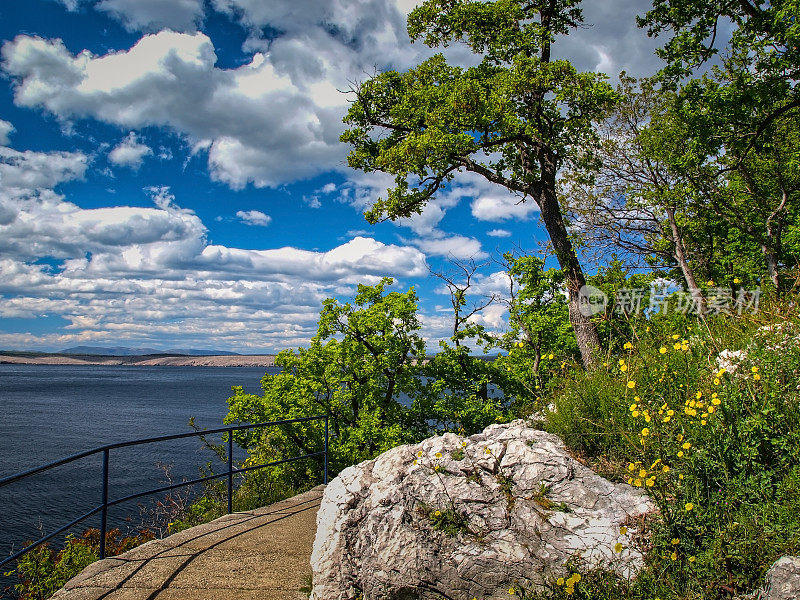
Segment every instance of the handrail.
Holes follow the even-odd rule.
[[[227,511],[229,515],[232,511],[233,476],[245,472],[318,456],[324,457],[324,468],[323,483],[328,484],[329,415],[320,415],[309,417],[304,417],[225,427],[208,430],[160,436],[114,443],[96,447],[23,472],[0,478],[0,487],[2,487],[40,473],[99,453],[103,454],[102,475],[102,503],[66,525],[30,544],[0,562],[0,568],[88,518],[100,512],[101,516],[100,539],[100,559],[105,558],[108,508],[124,502],[145,496],[220,478],[227,477]],[[115,449],[151,443],[216,434],[228,433],[228,467],[225,472],[188,481],[139,492],[120,498],[109,500],[109,477],[110,451]],[[233,468],[233,432],[261,427],[307,422],[317,420],[325,420],[324,450],[243,468]]]

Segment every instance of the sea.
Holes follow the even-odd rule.
[[[0,364],[0,479],[104,444],[192,431],[189,425],[191,417],[200,429],[220,428],[227,411],[226,399],[232,395],[231,386],[242,386],[247,392],[260,393],[260,381],[266,372],[277,373],[276,368],[226,367],[20,365]],[[0,488],[0,557],[6,557],[29,541],[55,530],[102,503],[102,459],[96,455]],[[226,467],[196,437],[114,450],[110,452],[109,499],[119,498],[155,487],[197,478],[201,467],[211,460],[218,473]],[[129,533],[146,524],[157,497],[129,501],[109,511],[109,526]],[[99,527],[98,515],[71,530],[78,535],[87,527]]]

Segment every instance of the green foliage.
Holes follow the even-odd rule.
[[[800,475],[800,352],[800,317],[795,300],[771,304],[755,314],[709,317],[703,321],[690,316],[667,318],[657,315],[634,325],[625,345],[596,372],[576,374],[555,399],[555,408],[547,417],[547,426],[606,475],[645,489],[657,503],[660,514],[648,524],[648,568],[620,598],[726,598],[732,593],[749,592],[760,584],[767,568],[779,555],[795,553],[800,543],[800,517],[796,484]]]
[[[44,544],[26,553],[18,560],[16,570],[4,575],[16,575],[20,581],[14,587],[21,600],[44,600],[50,597],[68,581],[90,564],[99,559],[99,548],[100,532],[95,529],[88,529],[79,537],[68,535],[61,550],[54,550],[48,544]],[[133,536],[123,536],[119,530],[114,529],[106,533],[106,555],[115,556],[154,538],[153,534],[147,531],[142,531]]]
[[[472,355],[469,348],[464,346],[452,346],[442,341],[438,352],[419,370],[424,383],[415,394],[410,410],[412,421],[421,424],[427,422],[430,433],[452,431],[468,436],[481,431],[490,424],[507,420],[509,400],[501,392],[507,380],[500,371],[498,364],[487,358]]]
[[[228,400],[229,411],[224,423],[251,423],[329,414],[330,418],[330,474],[419,436],[421,425],[410,419],[411,411],[399,401],[399,397],[413,395],[420,385],[417,375],[425,357],[424,342],[418,334],[417,299],[413,289],[405,293],[385,291],[391,280],[385,279],[375,286],[360,285],[353,302],[342,304],[332,298],[324,302],[317,333],[308,349],[288,350],[279,354],[275,362],[283,371],[274,375],[267,374],[262,380],[263,395],[246,394],[241,388],[234,388],[234,395]],[[324,445],[324,423],[319,420],[268,428],[262,431],[250,430],[234,433],[235,442],[249,451],[248,466],[320,451]],[[261,475],[265,480],[297,487],[320,480],[322,461],[298,461],[278,465]]]

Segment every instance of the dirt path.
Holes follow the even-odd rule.
[[[316,527],[316,515],[324,487],[320,486],[308,492],[262,509],[224,516],[210,523],[189,529],[161,540],[152,541],[119,556],[96,562],[89,566],[51,598],[58,600],[307,600],[310,583],[310,559]]]

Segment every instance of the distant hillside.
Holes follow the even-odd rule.
[[[217,350],[197,349],[179,349],[159,350],[151,348],[108,347],[90,346],[78,346],[69,348],[60,351],[59,354],[104,356],[132,356],[155,355],[214,356],[238,356],[238,353]]]

